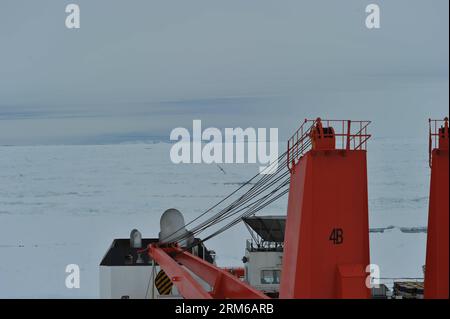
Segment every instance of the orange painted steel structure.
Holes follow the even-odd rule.
[[[163,249],[153,244],[148,247],[149,256],[155,260],[161,267],[178,289],[182,296],[187,299],[212,299],[212,297],[189,272],[178,264],[167,252],[173,250],[169,248]]]
[[[209,299],[213,298],[222,299],[268,299],[269,297],[245,283],[239,280],[236,276],[231,274],[227,271],[215,266],[208,262],[185,251],[178,247],[160,247],[153,244],[148,247],[148,253],[161,267],[173,282],[183,297],[189,299]],[[200,278],[211,287],[213,287],[211,291],[207,291],[191,274],[191,272]]]
[[[280,289],[280,298],[370,298],[370,290],[366,285],[367,272],[366,267],[370,264],[369,247],[368,204],[366,150],[366,143],[370,136],[366,131],[370,121],[342,121],[317,119],[306,120],[299,129],[288,142],[288,165],[291,175],[285,236],[284,253]]]
[[[222,269],[228,272],[238,278],[244,278],[245,276],[245,269],[242,267],[226,267]]]
[[[432,299],[449,299],[449,128],[448,117],[442,121],[436,120],[429,120],[429,162],[431,169],[431,175],[429,205],[427,240],[427,246],[425,272],[425,298]]]

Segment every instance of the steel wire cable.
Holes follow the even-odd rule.
[[[176,241],[179,241],[185,239],[190,236],[195,235],[214,225],[223,221],[230,217],[235,215],[240,212],[246,209],[250,209],[253,205],[262,199],[266,199],[269,196],[275,195],[271,192],[271,193],[267,194],[260,198],[257,198],[247,205],[243,207],[235,207],[239,209],[227,212],[218,218],[212,220],[206,225],[200,228],[198,228],[193,231],[192,230],[187,234]],[[285,177],[288,173],[281,175],[277,180],[272,183],[274,185]],[[285,186],[289,184],[289,178],[285,178],[281,184],[281,186]],[[239,206],[243,205],[250,200],[250,199],[245,202],[240,203]],[[278,188],[275,189],[278,190]]]
[[[270,177],[264,177],[265,179],[263,183],[257,182],[252,189],[248,191],[238,199],[228,206],[210,218],[199,225],[190,230],[190,233],[176,239],[181,240],[192,235],[192,233],[196,233],[200,229],[207,227],[211,224],[215,224],[218,219],[222,219],[249,201],[256,198],[257,201],[256,196],[260,195],[272,186],[276,184],[279,180],[289,174],[289,172],[283,172],[283,168],[279,168],[276,174],[268,175]],[[280,176],[280,172],[284,174]]]
[[[172,237],[172,236],[198,220],[214,209],[241,190],[246,186],[249,185],[255,179],[263,174],[266,169],[270,168],[270,165],[263,170],[263,171],[256,174],[231,193],[229,194],[217,203],[212,206],[192,220],[169,235],[160,240],[163,241],[167,239]],[[279,163],[282,158],[282,157],[286,156],[287,152],[285,152],[277,158],[277,163]]]
[[[262,190],[263,191],[260,191],[256,194],[252,194],[250,191],[243,195],[252,195],[256,196],[258,195],[268,188],[267,186],[267,188]],[[302,152],[304,150],[302,149],[298,149],[297,154]],[[287,170],[283,176],[288,175],[289,173]],[[307,145],[306,143],[304,148],[305,148],[309,147],[308,143]],[[274,184],[276,183],[272,182],[269,186],[273,185]],[[225,212],[225,216],[227,213],[231,213],[229,212]],[[240,205],[236,205],[237,208]],[[273,175],[272,177],[274,177]],[[220,212],[219,213],[220,215]]]
[[[266,202],[261,204],[258,206],[248,211],[244,214],[239,216],[229,223],[214,232],[203,239],[196,242],[184,248],[183,251],[189,250],[194,247],[211,239],[219,235],[234,226],[241,222],[242,219],[250,216],[255,214],[255,213],[269,205],[273,202],[277,200],[289,192],[289,189],[285,189],[280,193]]]
[[[286,172],[279,176],[273,176],[274,180],[270,180],[264,186],[264,188],[260,188],[257,190],[252,190],[252,192],[247,192],[244,197],[242,197],[230,205],[226,208],[215,215],[206,221],[190,230],[191,233],[194,232],[200,228],[205,226],[218,219],[225,217],[234,210],[238,208],[243,205],[257,196],[263,193],[272,186],[278,182],[284,177],[290,173]]]
[[[288,191],[288,189],[282,191],[278,196],[274,194],[280,190],[280,188],[275,188],[276,192],[272,192],[260,198],[257,197],[268,190],[284,177],[290,173],[285,164],[284,166],[284,157],[289,154],[295,159],[302,155],[307,148],[311,145],[311,141],[307,140],[306,142],[302,143],[300,147],[296,144],[278,157],[277,161],[268,166],[262,172],[258,173],[220,201],[192,220],[183,227],[161,240],[163,240],[171,237],[187,226],[192,224],[223,203],[241,190],[246,186],[250,185],[252,181],[259,177],[261,178],[246,192],[230,204],[206,220],[194,227],[186,233],[175,238],[173,242],[178,242],[200,233],[213,226],[229,218],[246,209],[240,216],[222,228],[220,232],[217,231],[207,237],[208,240],[237,224],[248,214],[253,214],[285,195]],[[265,170],[270,169],[275,163],[279,166],[274,174],[263,174]],[[254,207],[260,200],[267,200],[267,203]],[[285,188],[289,183],[289,178],[280,185]],[[252,202],[246,206],[241,207],[250,201]],[[273,196],[276,196],[272,199],[267,199]]]

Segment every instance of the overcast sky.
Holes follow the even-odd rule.
[[[379,136],[422,136],[428,117],[441,117],[448,114],[448,22],[449,0],[341,0],[95,0],[38,0],[0,0],[0,144],[87,143],[156,137],[167,138],[171,129],[180,126],[190,127],[193,119],[203,119],[205,126],[232,127],[279,127],[283,138],[297,127],[302,118],[315,116],[374,120],[374,132]],[[65,5],[76,2],[81,7],[81,30],[70,30],[65,27]],[[381,6],[381,30],[370,30],[365,27],[365,6],[375,2]]]

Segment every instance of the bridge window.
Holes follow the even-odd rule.
[[[261,284],[279,284],[280,282],[280,275],[281,271],[279,270],[262,270],[261,273]]]

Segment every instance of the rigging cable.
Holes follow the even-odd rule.
[[[253,215],[276,200],[282,197],[288,192],[289,178],[282,180],[290,173],[285,164],[285,158],[288,154],[295,159],[302,155],[311,145],[311,140],[308,140],[299,145],[299,141],[289,149],[278,157],[277,161],[275,161],[268,166],[261,172],[255,175],[230,194],[192,220],[184,226],[162,239],[164,240],[172,237],[187,226],[194,223],[235,195],[245,187],[252,184],[251,182],[260,177],[251,188],[227,206],[196,226],[186,233],[174,238],[173,242],[179,242],[204,231],[209,228],[230,218],[241,212],[239,216],[204,239],[199,242],[203,242],[212,238],[235,225],[247,216]],[[270,174],[263,174],[266,170],[271,168],[273,164],[278,164],[275,173]],[[279,183],[282,181],[273,191],[261,197],[257,197],[265,192]],[[306,137],[313,126],[311,126],[304,135]],[[198,240],[195,245],[199,244]]]

